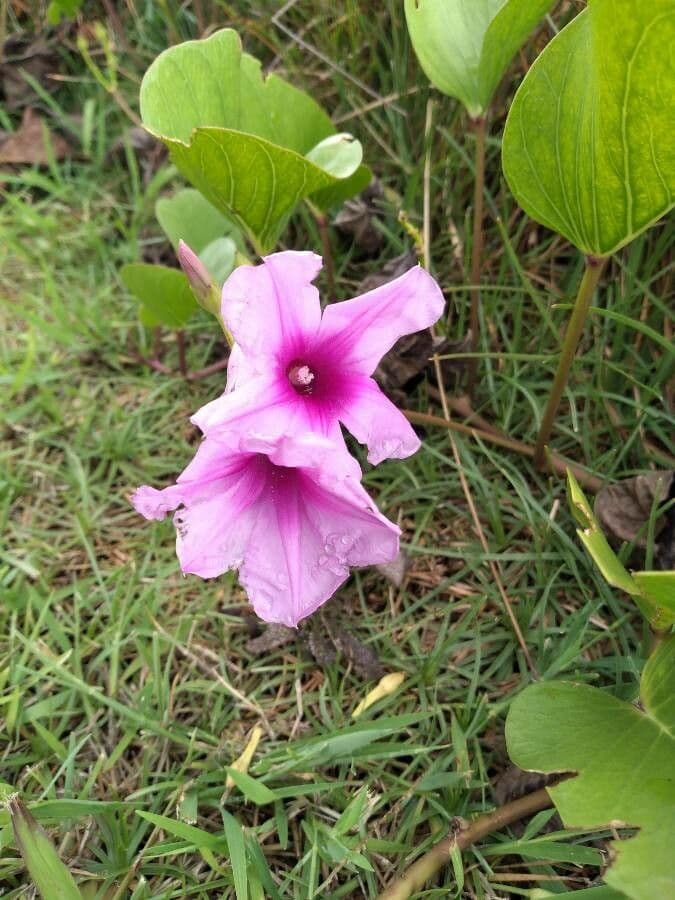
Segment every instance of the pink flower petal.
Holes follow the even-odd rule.
[[[194,458],[179,477],[176,484],[159,491],[146,485],[139,488],[132,497],[132,503],[138,512],[150,519],[161,519],[170,511],[182,507],[173,517],[177,533],[176,548],[182,571],[206,578],[215,577],[240,564],[252,525],[251,512],[260,492],[266,484],[251,465],[252,456],[234,451],[215,442],[202,441]]]
[[[354,463],[344,449],[336,449],[329,440],[312,434],[286,435],[271,439],[229,431],[220,438],[207,437],[175,485],[159,491],[145,485],[136,492],[132,502],[147,518],[162,518],[169,510],[180,506],[174,517],[177,533],[177,551],[183,572],[210,578],[236,567],[257,613],[264,619],[293,626],[327,600],[348,575],[351,565],[382,564],[397,556],[399,529],[380,514],[354,474]]]
[[[368,459],[374,466],[388,458],[405,458],[415,453],[422,444],[407,419],[385,395],[373,379],[366,376],[353,375],[345,379],[345,402],[339,413],[339,417],[345,426],[356,439],[368,447]]]
[[[191,417],[191,422],[196,425],[210,438],[253,451],[253,446],[247,439],[266,442],[272,446],[289,434],[299,437],[305,434],[319,438],[328,438],[329,445],[339,447],[343,453],[333,454],[333,465],[340,467],[340,472],[348,473],[357,479],[361,478],[361,470],[357,461],[348,453],[337,416],[331,410],[325,414],[322,404],[310,404],[281,379],[273,377],[257,377],[209,402]],[[301,466],[310,463],[297,461],[289,462],[274,458],[281,465]],[[283,441],[277,448],[277,455],[282,454]],[[297,453],[301,444],[296,440],[294,444]],[[257,452],[271,453],[273,451],[261,449]]]
[[[195,492],[173,516],[177,533],[176,550],[183,573],[197,575],[203,578],[211,578],[242,565],[252,533],[259,515],[258,499],[266,487],[266,481],[261,476],[257,467],[249,462],[240,473],[216,483],[207,482],[200,493]]]
[[[315,335],[319,327],[321,315],[319,292],[311,283],[321,268],[322,258],[310,252],[286,251],[267,256],[261,265],[237,267],[223,285],[221,310],[224,321],[250,364],[260,361],[259,373],[270,368],[270,358],[275,356],[281,346],[292,347]]]
[[[399,529],[380,514],[367,494],[356,482],[349,479],[338,481],[307,470],[299,470],[298,480],[285,491],[278,487],[279,493],[265,504],[251,533],[244,564],[240,570],[240,578],[258,615],[265,620],[294,627],[326,601],[348,577],[350,566],[373,564],[394,559],[398,553]]]
[[[191,418],[191,422],[199,427],[205,434],[225,428],[241,432],[248,431],[261,436],[267,435],[276,437],[287,432],[312,430],[307,417],[305,405],[291,387],[278,378],[267,376],[260,376],[242,382],[232,391],[228,391],[199,409]],[[239,357],[237,361],[237,378],[239,383],[240,368]]]
[[[137,512],[147,519],[156,520],[161,520],[171,511],[183,502],[184,490],[176,484],[161,490],[143,484],[134,493],[131,498],[131,502]]]
[[[434,324],[443,312],[445,298],[434,280],[421,266],[416,266],[395,280],[353,299],[329,305],[324,311],[318,341],[331,348],[331,352],[342,357],[344,368],[371,376],[382,357],[401,336],[419,331]]]

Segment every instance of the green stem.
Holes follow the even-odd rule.
[[[314,205],[308,198],[305,202],[312,215],[315,220],[319,233],[322,247],[322,254],[328,287],[328,293],[330,302],[334,302],[337,298],[336,292],[335,273],[335,269],[328,224],[328,220],[324,212]]]
[[[486,116],[480,116],[471,122],[475,135],[475,169],[473,211],[473,230],[470,279],[471,283],[471,305],[470,310],[471,352],[477,352],[479,340],[480,285],[484,239],[483,223],[484,213],[485,161],[487,124]],[[468,386],[469,394],[471,394],[476,380],[478,359],[474,359],[470,362]]]
[[[378,895],[377,900],[406,900],[423,887],[425,883],[450,862],[452,852],[456,848],[461,851],[492,833],[501,829],[512,823],[553,805],[546,789],[542,788],[476,819],[465,828],[457,831],[453,831],[416,862],[401,876],[396,879],[385,891]]]
[[[185,333],[183,329],[181,329],[176,332],[176,340],[178,353],[179,371],[182,377],[187,377],[188,373],[186,354],[186,346]]]
[[[321,238],[323,259],[325,267],[328,286],[329,300],[333,303],[337,299],[335,277],[334,264],[327,217],[321,213],[317,218],[317,224]]]
[[[9,0],[0,0],[0,47],[4,47],[7,33],[7,17]]]
[[[608,257],[599,258],[588,256],[586,260],[586,266],[573,309],[565,334],[556,373],[544,413],[535,445],[534,462],[535,466],[540,469],[544,467],[546,459],[546,449],[559,406],[567,383],[569,374],[584,327],[593,296]]]

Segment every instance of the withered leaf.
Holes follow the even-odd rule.
[[[525,771],[510,763],[495,781],[494,788],[495,798],[499,806],[504,805],[555,781],[557,776],[544,773]]]
[[[318,663],[320,667],[325,669],[335,663],[338,653],[336,646],[330,638],[321,624],[310,623],[309,629],[303,632],[303,637],[314,660]]]
[[[17,110],[36,101],[38,96],[32,85],[25,78],[26,73],[46,91],[52,92],[58,87],[58,82],[48,76],[57,69],[59,60],[54,44],[50,44],[45,35],[33,36],[24,31],[9,36],[5,41],[0,56],[0,87],[4,96],[4,107],[10,111]]]
[[[62,159],[72,154],[72,149],[66,140],[60,135],[50,131],[41,116],[31,107],[27,107],[24,112],[21,124],[17,130],[6,138],[0,145],[0,164],[25,165],[45,165],[51,158]]]
[[[335,661],[338,654],[353,667],[356,674],[367,680],[379,678],[383,675],[383,669],[376,654],[369,646],[365,645],[341,624],[333,604],[321,609],[318,616],[313,617],[310,623],[309,642],[310,649],[316,660],[326,666]]]
[[[417,264],[418,260],[416,255],[413,251],[409,250],[402,254],[393,258],[383,265],[380,270],[365,277],[359,285],[357,293],[359,294],[367,292],[383,285],[402,275]]]
[[[389,581],[390,584],[397,589],[401,587],[410,564],[410,560],[408,555],[404,549],[400,549],[396,558],[390,562],[375,566],[376,570]]]
[[[603,530],[609,539],[615,542],[635,542],[638,547],[645,548],[647,539],[646,526],[654,506],[662,505],[671,494],[674,473],[670,471],[657,471],[646,473],[605,486],[597,493],[594,504],[594,512]],[[658,536],[666,526],[668,517],[664,514],[658,517],[655,526],[655,535]]]
[[[340,232],[353,237],[355,244],[370,255],[375,254],[382,246],[384,242],[384,236],[374,223],[379,213],[378,201],[383,197],[384,192],[380,182],[374,178],[370,185],[357,197],[346,201],[334,220],[334,224]]]
[[[271,623],[266,626],[265,630],[260,636],[248,641],[246,645],[247,651],[254,655],[261,655],[286,645],[292,642],[297,638],[298,634],[295,629],[279,624]]]
[[[382,677],[383,670],[376,653],[347,630],[342,623],[338,621],[337,612],[329,605],[301,623],[298,630],[277,624],[268,624],[263,634],[247,642],[246,647],[247,651],[255,655],[262,655],[298,640],[311,655],[321,668],[327,668],[335,663],[339,656],[344,663],[351,665],[358,676],[368,681]]]

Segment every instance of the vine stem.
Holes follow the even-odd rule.
[[[480,116],[471,120],[475,136],[475,169],[473,211],[473,230],[470,279],[471,283],[470,329],[471,333],[471,352],[477,353],[479,339],[480,285],[484,239],[483,225],[484,209],[485,161],[487,125],[487,116]],[[470,363],[468,382],[468,393],[472,395],[477,375],[478,359],[473,358]]]
[[[328,286],[329,300],[333,303],[337,299],[335,277],[335,269],[327,217],[325,213],[308,200],[305,200],[306,204],[315,220],[320,236],[322,248],[322,254]]]
[[[535,445],[534,456],[534,465],[541,470],[546,464],[546,450],[559,406],[568,380],[569,374],[585,324],[594,293],[609,257],[599,257],[588,256],[584,273],[565,334],[555,377],[547,402]]]
[[[188,371],[186,353],[186,344],[185,331],[181,329],[176,332],[176,339],[178,354],[179,371],[182,377],[186,378],[188,375]]]
[[[401,410],[411,423],[444,428],[502,447],[529,458],[534,458],[534,446],[511,438],[499,432],[489,431],[471,426],[451,419],[411,410]],[[604,483],[602,479],[571,461],[554,453],[549,455],[548,461],[552,470],[564,477],[568,468],[572,471],[582,487],[594,492],[598,492]]]
[[[408,900],[414,892],[422,888],[426,882],[450,862],[452,852],[456,849],[462,851],[490,834],[539,811],[554,806],[546,789],[543,788],[524,796],[475,819],[465,828],[457,832],[453,831],[424,855],[378,896],[376,900]]]

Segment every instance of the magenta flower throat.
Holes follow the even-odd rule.
[[[321,258],[310,252],[285,251],[268,256],[260,266],[239,266],[223,285],[221,316],[237,342],[228,371],[228,390],[196,413],[192,420],[208,435],[235,428],[270,437],[312,430],[342,444],[341,423],[361,442],[367,445],[369,462],[376,464],[387,457],[409,457],[421,444],[405,417],[382,392],[372,376],[380,360],[401,336],[429,327],[441,316],[445,300],[436,283],[419,265],[393,281],[352,300],[329,305],[322,314],[318,292],[312,283],[321,266]]]

